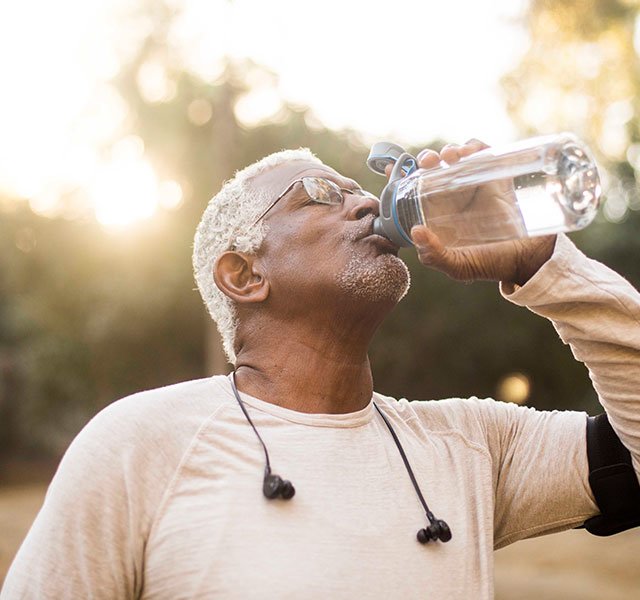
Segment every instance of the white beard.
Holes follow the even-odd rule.
[[[340,289],[358,298],[372,302],[388,301],[399,302],[408,292],[410,285],[410,273],[405,263],[398,257],[392,254],[382,254],[373,259],[359,255],[354,252],[347,264],[337,275],[337,282]]]

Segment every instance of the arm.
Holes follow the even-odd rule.
[[[565,236],[547,236],[466,248],[450,249],[442,246],[437,237],[425,227],[414,227],[412,235],[421,263],[445,273],[454,279],[472,281],[481,279],[500,281],[503,294],[515,303],[528,306],[532,311],[551,320],[563,341],[570,344],[575,357],[587,366],[596,391],[614,429],[632,455],[634,467],[637,474],[640,467],[640,294],[620,276],[600,263],[589,259],[579,252]],[[462,146],[447,145],[440,154],[427,150],[418,155],[419,167],[431,168],[441,160],[451,164],[487,146],[481,142],[473,140]]]
[[[414,228],[412,235],[422,263],[445,273],[454,279],[472,281],[478,279],[501,281],[502,294],[514,303],[529,307],[534,312],[551,320],[564,342],[570,344],[575,357],[586,365],[600,400],[616,433],[631,453],[636,475],[640,464],[640,300],[640,294],[618,275],[606,267],[582,255],[565,236],[536,238],[470,248],[450,249],[443,247],[436,236],[425,228]],[[420,166],[428,169],[442,159],[452,163],[484,146],[478,142],[473,141],[461,147],[447,146],[439,156],[430,150],[419,154]],[[577,452],[574,461],[582,461],[575,474],[586,482],[585,423],[564,436],[573,437],[576,448],[564,448],[565,452]],[[513,526],[508,521],[523,511],[504,511],[510,517],[498,524],[497,534],[505,536],[506,543],[525,536],[526,531],[506,532]],[[522,461],[523,445],[515,454],[499,456],[500,464],[508,466],[515,457],[520,475],[531,461]],[[512,439],[502,436],[503,425],[493,431],[503,438],[503,448],[512,448],[532,436],[519,434]],[[537,462],[541,458],[533,447],[524,445],[524,455]],[[523,488],[516,485],[506,488],[503,498],[515,493],[522,496]],[[566,484],[559,480],[551,485],[566,495],[566,486],[572,485],[567,478]],[[573,514],[590,510],[587,502]],[[545,530],[537,526],[538,531],[529,531],[534,535]],[[519,427],[511,427],[512,431],[525,430]],[[532,497],[548,498],[543,493]],[[571,502],[567,496],[562,502]]]
[[[15,598],[35,599],[84,598],[134,598],[142,576],[142,537],[139,530],[140,518],[132,494],[133,474],[123,464],[127,460],[107,439],[117,436],[117,428],[106,426],[103,419],[99,418],[90,423],[74,441],[66,453],[49,488],[43,505],[15,558],[5,580],[0,597],[7,600]]]
[[[620,276],[605,266],[584,256],[565,236],[560,236],[552,259],[541,268],[524,287],[502,285],[503,294],[514,303],[527,306],[532,311],[551,320],[564,343],[569,344],[575,357],[587,366],[593,385],[615,431],[630,452],[636,473],[640,472],[640,294]]]
[[[145,546],[161,498],[199,421],[191,422],[178,419],[178,409],[189,401],[180,397],[171,404],[161,401],[160,392],[147,392],[124,399],[109,406],[90,421],[69,447],[48,490],[44,503],[11,566],[0,594],[1,599],[27,598],[36,600],[78,598],[138,598],[142,590]]]
[[[638,474],[638,440],[640,429],[640,294],[618,275],[603,265],[586,257],[564,236],[559,236],[554,254],[523,287],[502,285],[502,292],[509,300],[551,320],[564,342],[570,344],[574,355],[586,365],[600,399],[618,435],[630,452]],[[574,527],[598,513],[589,485],[586,442],[586,414],[567,411],[538,411],[509,404],[484,402],[472,421],[479,424],[493,460],[495,501],[494,530],[496,548],[521,539]]]

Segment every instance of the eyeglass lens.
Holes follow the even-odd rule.
[[[313,177],[303,177],[302,182],[306,192],[313,201],[325,204],[336,205],[342,204],[344,200],[343,194],[340,188],[334,183],[326,179]]]

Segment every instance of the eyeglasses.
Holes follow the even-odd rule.
[[[253,226],[260,222],[275,205],[281,199],[292,190],[295,185],[301,182],[310,200],[316,203],[328,205],[340,205],[344,203],[344,193],[359,195],[378,201],[377,197],[369,192],[361,189],[352,189],[340,188],[334,181],[319,177],[303,177],[294,181],[272,202],[266,208],[255,221],[252,225]]]

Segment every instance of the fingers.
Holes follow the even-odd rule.
[[[465,144],[461,145],[451,143],[444,146],[439,153],[432,149],[424,149],[417,154],[418,167],[422,169],[430,169],[439,166],[442,160],[448,164],[453,164],[457,162],[462,158],[489,147],[486,143],[474,138],[470,138]],[[388,165],[385,169],[385,173],[388,178],[394,165]]]
[[[449,143],[451,144],[447,144],[441,149],[440,154],[441,159],[446,163],[450,165],[455,163],[459,161],[461,157],[460,150],[461,147],[457,144]]]
[[[411,231],[411,237],[417,250],[421,260],[425,264],[423,257],[431,264],[432,261],[444,253],[444,247],[437,235],[431,230],[425,226],[414,226]]]
[[[478,138],[472,138],[465,142],[464,146],[467,147],[474,148],[475,150],[476,151],[490,147],[489,146],[489,145],[482,141],[477,139]]]
[[[524,285],[552,255],[555,246],[556,235],[524,240],[508,241],[484,245],[463,247],[447,247],[433,231],[424,226],[414,226],[411,231],[411,236],[417,251],[420,262],[427,267],[440,271],[455,280],[469,283],[477,280],[500,281]]]
[[[441,159],[439,153],[431,149],[423,149],[417,156],[418,168],[425,169],[430,169],[439,166]],[[389,178],[395,164],[389,164],[385,166],[385,174],[387,178]]]
[[[435,151],[431,149],[423,149],[417,156],[418,163],[418,167],[424,169],[428,169],[433,168],[439,166],[441,158],[439,154]]]
[[[443,147],[440,153],[441,158],[448,164],[453,164],[457,162],[461,159],[472,154],[489,147],[488,145],[481,141],[474,138],[472,138],[462,145],[454,144],[448,144]]]

